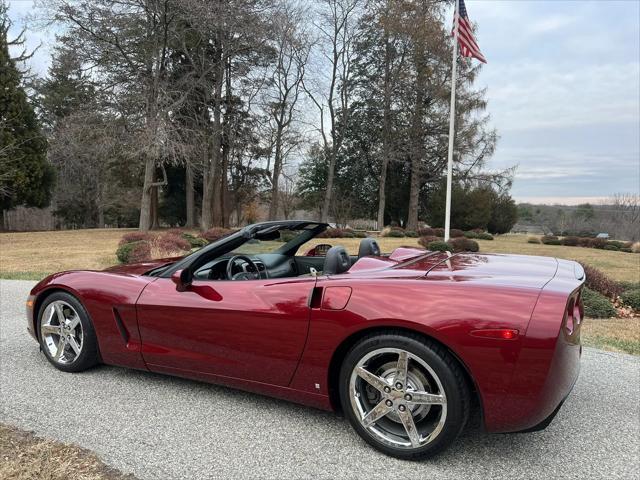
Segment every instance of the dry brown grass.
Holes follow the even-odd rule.
[[[6,279],[6,273],[15,275],[24,272],[50,273],[60,271],[74,269],[102,269],[117,263],[115,253],[118,242],[123,234],[132,230],[124,229],[93,229],[89,230],[78,230],[38,232],[0,233],[0,271]]]
[[[633,354],[640,355],[640,317],[632,318],[592,319],[586,319],[581,328],[581,338],[584,345],[615,351]]]
[[[79,447],[37,437],[30,433],[15,428],[0,424],[0,478],[6,480],[65,480],[69,479],[80,480],[135,480],[133,475],[125,475],[107,466],[93,453]]]
[[[71,269],[102,269],[117,263],[115,253],[118,242],[124,233],[133,230],[127,229],[94,229],[87,230],[11,233],[0,233],[0,278],[40,278],[49,273]],[[640,256],[628,253],[575,247],[529,244],[525,235],[501,235],[493,241],[478,240],[482,252],[509,253],[550,256],[574,260],[591,265],[600,269],[614,280],[636,282],[640,281]],[[360,240],[356,238],[317,239],[304,246],[302,251],[320,243],[341,244],[352,254],[356,254]],[[389,252],[400,246],[419,246],[416,238],[378,238],[382,251]]]

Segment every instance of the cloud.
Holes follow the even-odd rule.
[[[527,34],[536,35],[545,34],[563,29],[576,21],[576,17],[563,15],[555,15],[532,22],[528,24],[526,28]]]

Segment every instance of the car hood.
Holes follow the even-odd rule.
[[[102,271],[113,273],[131,275],[141,275],[157,268],[171,264],[179,260],[184,257],[170,257],[172,258],[167,258],[135,263],[125,264],[113,266]]]

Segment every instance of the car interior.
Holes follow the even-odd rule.
[[[262,240],[251,239],[239,247],[209,260],[203,263],[194,270],[193,278],[203,280],[243,280],[292,277],[310,275],[336,275],[346,272],[360,258],[367,256],[380,256],[381,252],[377,242],[372,238],[365,238],[361,240],[357,256],[349,255],[347,251],[343,246],[337,245],[321,244],[305,251],[301,246],[316,235],[308,236],[308,230],[304,230],[291,240],[283,245],[264,253],[257,253],[267,245],[272,247],[275,238],[281,238],[279,230],[277,235],[264,236]]]

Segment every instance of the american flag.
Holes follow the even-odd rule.
[[[457,28],[457,36],[461,53],[465,57],[470,57],[478,59],[481,63],[488,63],[482,54],[473,34],[472,27],[470,23],[465,5],[464,0],[459,0],[458,7],[454,20],[453,35],[456,36],[456,26]]]

